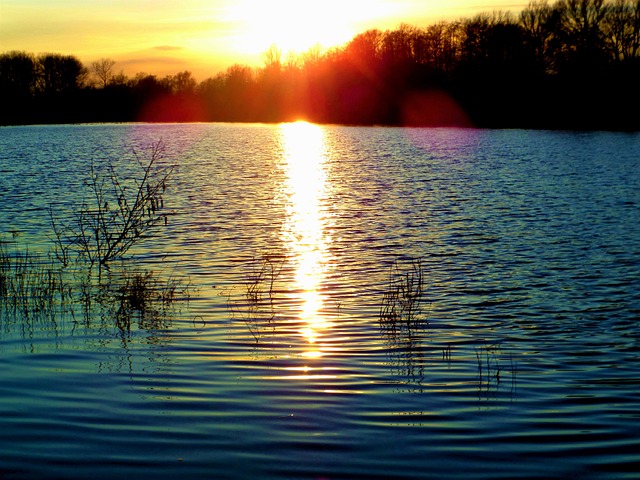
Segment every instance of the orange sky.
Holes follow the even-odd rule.
[[[272,45],[276,45],[284,51],[304,51],[316,44],[326,48],[346,41],[368,28],[393,29],[403,22],[421,27],[442,19],[456,19],[498,9],[518,12],[529,0],[323,0],[319,2],[299,0],[0,0],[0,52],[19,50],[35,53],[51,52],[77,55],[85,64],[105,56],[117,61],[116,69],[130,75],[140,72],[162,75],[171,74],[187,69],[199,80],[212,76],[234,63],[260,66],[263,62],[263,53]]]

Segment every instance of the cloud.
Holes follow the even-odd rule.
[[[181,50],[184,48],[179,46],[164,45],[160,45],[162,46],[157,46],[153,47],[154,50],[167,51],[172,51]]]

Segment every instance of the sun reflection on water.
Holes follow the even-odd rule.
[[[281,125],[283,148],[283,165],[286,175],[285,189],[288,197],[288,203],[286,209],[287,219],[284,232],[286,245],[290,250],[296,266],[295,287],[301,302],[299,318],[304,326],[301,331],[311,347],[303,355],[312,359],[323,356],[319,339],[322,331],[329,327],[330,323],[322,311],[325,301],[321,290],[321,286],[325,273],[325,259],[328,240],[325,229],[325,216],[323,210],[323,202],[327,189],[327,180],[324,162],[326,157],[323,131],[321,127],[304,122],[297,122]]]

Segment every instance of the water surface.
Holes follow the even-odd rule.
[[[136,251],[136,261],[157,272],[191,279],[192,299],[159,323],[136,322],[128,332],[118,328],[110,315],[96,311],[88,319],[66,314],[30,322],[4,311],[0,324],[0,474],[7,478],[110,478],[140,475],[151,478],[439,478],[585,478],[636,477],[640,472],[640,371],[638,322],[640,309],[640,136],[634,134],[317,126],[302,123],[279,125],[96,125],[12,127],[0,129],[0,231],[7,244],[44,252],[50,246],[49,207],[64,213],[83,198],[89,166],[111,159],[121,172],[136,171],[133,149],[143,158],[146,146],[161,139],[167,147],[165,161],[177,163],[165,197],[169,224]],[[427,286],[417,328],[388,331],[380,321],[380,308],[394,268],[408,268],[420,259]],[[247,290],[258,282],[262,289],[248,302]]]

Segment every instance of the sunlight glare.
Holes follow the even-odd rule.
[[[324,274],[324,258],[327,240],[324,233],[324,223],[322,209],[322,201],[326,188],[326,176],[323,164],[324,156],[323,130],[318,126],[304,122],[288,123],[281,126],[287,183],[286,187],[289,200],[287,211],[286,241],[292,252],[297,263],[296,276],[296,285],[300,292],[302,304],[300,318],[306,325],[301,332],[310,344],[316,343],[319,331],[328,328],[330,324],[320,315],[324,302],[320,289]],[[316,349],[307,355],[313,358],[321,356],[320,350]]]
[[[322,2],[304,2],[297,0],[275,0],[269,1],[241,0],[233,4],[227,12],[229,21],[237,24],[242,32],[235,40],[237,48],[247,53],[264,52],[273,44],[284,53],[302,53],[317,45],[327,48],[343,44],[352,38],[368,20],[388,16],[397,10],[397,3],[381,0],[355,0],[348,2],[340,0],[326,0]]]

